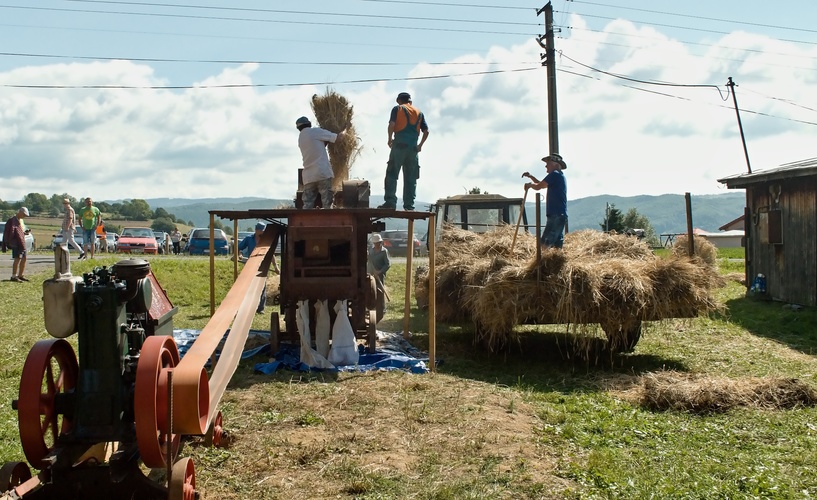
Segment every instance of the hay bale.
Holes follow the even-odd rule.
[[[687,374],[671,371],[646,374],[642,377],[643,383],[639,399],[642,406],[659,411],[680,411],[694,413],[720,413],[739,407],[750,407],[770,409],[789,409],[817,404],[817,393],[813,388],[797,379],[766,377],[758,378],[735,379]]]
[[[515,337],[514,326],[524,323],[560,323],[594,333],[597,327],[586,328],[582,325],[599,324],[612,346],[634,345],[642,322],[677,317],[690,317],[711,312],[721,307],[710,292],[722,281],[714,269],[687,258],[658,259],[646,244],[634,238],[591,231],[568,233],[563,250],[544,249],[538,262],[536,258],[537,238],[527,233],[520,233],[512,252],[513,226],[482,234],[468,232],[448,226],[442,230],[440,250],[437,254],[437,310],[440,321],[471,319],[477,324],[478,339],[493,349],[509,344]],[[427,303],[428,285],[426,272],[424,283],[415,284]]]
[[[713,268],[717,268],[717,258],[718,254],[717,247],[704,237],[698,236],[693,236],[695,257],[707,265]],[[688,237],[685,235],[679,235],[676,239],[671,250],[672,255],[678,258],[685,257],[689,257],[689,252]]]
[[[329,160],[334,173],[333,190],[339,193],[342,189],[342,181],[348,180],[352,165],[359,155],[362,149],[359,138],[352,123],[353,115],[353,108],[345,97],[328,89],[324,95],[313,94],[311,105],[314,114],[320,127],[333,132],[338,133],[345,128],[346,132],[338,138],[335,142],[328,145]]]

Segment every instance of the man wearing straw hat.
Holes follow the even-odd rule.
[[[61,227],[61,231],[63,238],[63,245],[70,250],[71,244],[79,253],[79,259],[84,258],[84,251],[75,240],[74,236],[76,229],[76,217],[75,212],[68,197],[63,199],[63,204],[65,211]]]
[[[403,205],[405,210],[414,210],[414,203],[416,195],[416,186],[419,175],[419,166],[418,155],[429,134],[429,130],[423,113],[417,108],[413,106],[410,94],[406,92],[400,92],[396,98],[397,106],[392,108],[388,129],[388,145],[391,149],[385,177],[385,187],[384,204],[377,208],[395,209],[397,201],[396,193],[397,183],[401,168],[403,172]]]
[[[335,143],[338,137],[343,134],[348,126],[336,134],[319,127],[312,128],[311,121],[307,117],[303,116],[296,120],[296,127],[300,132],[298,142],[303,162],[303,209],[314,208],[317,200],[317,195],[320,194],[323,208],[332,208],[334,197],[332,189],[332,182],[334,175],[329,159],[326,147],[329,142]]]
[[[525,190],[532,189],[536,190],[547,189],[546,202],[546,225],[540,239],[541,246],[549,247],[562,248],[564,239],[564,231],[568,220],[567,209],[566,181],[562,170],[567,168],[566,163],[559,154],[554,153],[541,159],[546,165],[547,175],[541,181],[526,171],[521,176],[530,178],[532,182],[525,183]]]

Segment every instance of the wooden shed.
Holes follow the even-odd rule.
[[[817,157],[771,169],[727,177],[718,180],[729,188],[746,190],[745,224],[746,236],[746,265],[747,287],[751,285],[757,274],[763,274],[766,278],[766,295],[771,299],[811,306],[817,306]]]

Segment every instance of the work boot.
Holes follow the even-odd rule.
[[[395,210],[397,206],[386,203],[384,203],[376,208],[381,209],[388,209]]]

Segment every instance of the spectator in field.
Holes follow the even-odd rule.
[[[2,252],[6,252],[10,248],[12,252],[13,263],[12,266],[12,275],[9,281],[16,282],[27,282],[30,280],[24,276],[27,255],[26,254],[25,232],[22,220],[30,214],[26,207],[22,207],[17,211],[16,215],[11,217],[6,223],[3,234],[2,248]]]
[[[98,208],[94,206],[91,197],[85,198],[85,206],[79,212],[79,216],[83,230],[85,252],[82,257],[86,259],[89,252],[90,256],[93,260],[94,256],[96,239],[96,231],[101,222],[101,214]]]
[[[170,237],[173,247],[173,251],[174,255],[178,255],[180,252],[180,244],[182,236],[180,232],[177,227],[174,227],[174,230],[171,232]]]
[[[100,252],[107,252],[107,234],[104,221],[100,217],[99,224],[96,229],[96,233],[95,237],[98,239],[100,247]]]
[[[418,155],[427,139],[429,134],[429,130],[423,113],[417,108],[413,106],[410,94],[402,91],[396,98],[397,106],[392,108],[388,128],[388,145],[391,149],[386,170],[384,204],[377,208],[395,209],[397,201],[396,193],[397,185],[401,169],[403,173],[403,206],[405,210],[414,210],[414,205],[416,194],[416,186],[420,173]]]
[[[564,232],[568,220],[567,209],[566,180],[562,170],[567,168],[566,164],[559,154],[552,154],[541,159],[546,163],[547,175],[541,181],[527,172],[522,173],[522,177],[529,177],[532,182],[525,184],[525,190],[532,189],[536,190],[547,189],[546,204],[546,225],[540,239],[540,244],[545,247],[563,248]]]
[[[63,204],[65,211],[61,227],[61,232],[63,239],[63,245],[70,250],[71,245],[79,251],[79,260],[85,256],[83,250],[75,240],[74,237],[76,230],[76,215],[69,199],[65,198]]]
[[[265,223],[258,222],[255,227],[254,234],[246,236],[238,245],[238,252],[240,252],[241,257],[238,258],[243,261],[249,258],[256,247],[266,227]],[[263,313],[266,301],[266,280],[262,291],[259,303],[256,310],[256,314]],[[271,262],[275,273],[280,274],[280,272],[274,254],[273,254]]]
[[[303,209],[314,208],[319,194],[323,208],[332,208],[334,199],[334,193],[331,188],[334,175],[329,159],[326,147],[328,143],[335,143],[338,137],[345,133],[348,124],[337,134],[319,127],[313,128],[311,123],[307,117],[303,116],[296,120],[296,127],[300,132],[298,142],[302,156],[303,170],[302,180],[303,184]]]

